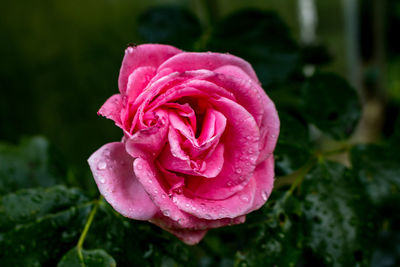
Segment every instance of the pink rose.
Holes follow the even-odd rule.
[[[196,244],[203,238],[208,229],[245,222],[246,214],[259,208],[265,203],[273,188],[274,166],[273,152],[279,132],[279,120],[275,106],[262,89],[254,71],[248,62],[229,54],[184,52],[172,46],[153,44],[146,44],[126,49],[119,76],[119,93],[110,97],[97,113],[114,121],[125,133],[121,142],[108,143],[92,154],[88,161],[101,194],[121,215],[138,220],[148,220],[175,235],[187,244]]]

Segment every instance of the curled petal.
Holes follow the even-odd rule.
[[[156,74],[156,68],[147,66],[145,67],[139,67],[132,72],[129,76],[127,85],[126,94],[128,97],[129,101],[134,101],[137,97],[137,96],[141,94],[155,74]]]
[[[105,144],[98,150],[92,154],[88,161],[96,183],[101,193],[109,204],[117,211],[124,216],[138,220],[150,220],[159,210],[154,204],[137,179],[133,171],[133,160],[131,156],[126,153],[124,145],[119,142]]]
[[[120,94],[116,94],[107,99],[107,100],[103,105],[98,112],[98,114],[103,116],[114,121],[117,126],[122,127],[121,117],[120,116],[122,105],[122,97]]]
[[[216,69],[215,72],[220,73],[231,78],[232,80],[229,87],[237,100],[237,102],[246,108],[257,120],[260,130],[260,156],[258,159],[257,163],[264,161],[274,150],[278,137],[280,124],[278,115],[274,104],[258,83],[255,82],[242,70],[236,66],[228,65]],[[242,83],[238,82],[242,79]],[[227,85],[224,81],[223,84]],[[221,81],[217,81],[218,84]]]
[[[209,53],[204,53],[184,52],[177,55],[166,60],[163,64],[159,66],[159,70],[166,68],[170,68],[176,70],[174,71],[183,72],[193,70],[199,70],[203,69],[212,71],[216,69],[225,65],[232,65],[238,67],[248,74],[253,81],[258,82],[256,74],[250,64],[246,61],[238,57],[228,54],[215,53],[207,52]]]
[[[168,121],[161,115],[158,119],[157,123],[152,126],[138,131],[133,135],[125,138],[126,151],[134,158],[138,157],[147,158],[149,157],[154,158],[159,154],[166,143],[167,139],[168,125]]]
[[[252,115],[247,112],[242,106],[231,100],[222,97],[218,99],[209,99],[215,108],[225,116],[227,121],[226,128],[220,142],[224,144],[224,164],[222,169],[218,176],[213,179],[199,177],[195,177],[187,180],[187,186],[199,198],[219,200],[225,199],[233,195],[244,188],[252,176],[259,153],[259,129]]]
[[[144,44],[134,47],[129,47],[125,50],[125,54],[120,71],[119,79],[118,83],[121,94],[125,94],[127,90],[127,85],[129,76],[133,71],[139,67],[147,66],[156,68],[160,66],[164,61],[173,56],[182,52],[180,50],[174,47],[168,45],[150,44]]]

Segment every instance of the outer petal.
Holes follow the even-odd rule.
[[[166,229],[180,229],[203,230],[220,227],[226,225],[236,224],[244,222],[244,215],[233,219],[227,217],[225,218],[216,220],[202,219],[185,212],[178,208],[175,202],[177,201],[176,194],[168,196],[164,189],[163,178],[159,171],[156,168],[153,162],[138,157],[134,162],[134,170],[137,177],[143,187],[155,204],[159,207],[161,212],[150,221]]]
[[[224,218],[235,218],[242,215],[247,214],[252,207],[253,199],[255,195],[256,185],[254,179],[251,179],[244,189],[234,195],[222,200],[211,200],[199,198],[192,197],[188,198],[183,194],[174,196],[176,197],[175,204],[182,210],[199,218],[210,220],[214,220]]]
[[[122,97],[120,94],[116,94],[112,96],[111,96],[103,105],[98,112],[98,114],[103,116],[114,121],[120,128],[122,124],[120,115],[122,107]]]
[[[189,245],[194,245],[200,242],[204,237],[207,232],[207,230],[200,230],[180,229],[175,229],[165,228],[160,225],[157,224],[158,226],[171,233],[177,237],[186,244]]]
[[[129,47],[125,50],[125,54],[120,71],[119,80],[118,82],[120,93],[125,95],[129,76],[136,68],[146,66],[158,68],[157,67],[169,58],[177,54],[181,53],[181,50],[174,47],[168,45],[150,44],[145,44],[134,47]]]
[[[88,161],[96,183],[101,193],[107,201],[112,205],[114,209],[124,216],[138,220],[149,220],[159,211],[134,175],[133,168],[133,158],[126,152],[123,144],[119,142],[105,144],[98,150],[92,154]]]
[[[254,179],[256,184],[255,186],[256,190],[252,208],[249,212],[259,209],[260,207],[264,205],[271,193],[273,188],[274,178],[274,159],[272,154],[269,158],[259,164],[256,168],[254,174]]]
[[[260,156],[257,163],[264,161],[274,150],[278,137],[280,124],[278,114],[274,104],[258,83],[253,82],[249,76],[241,69],[235,66],[228,65],[216,69],[215,72],[223,74],[223,75],[232,77],[232,79],[241,79],[248,82],[243,84],[248,86],[230,86],[239,104],[243,105],[247,110],[257,118],[261,114],[261,119],[258,120],[258,124],[260,129]]]
[[[238,57],[229,54],[213,53],[209,52],[205,53],[194,53],[184,52],[172,57],[159,66],[159,70],[166,68],[170,68],[176,71],[181,72],[193,70],[197,70],[204,69],[213,71],[218,68],[225,65],[233,65],[238,67],[248,74],[253,81],[258,82],[256,74],[248,62]]]

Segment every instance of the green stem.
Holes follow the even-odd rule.
[[[303,167],[296,171],[296,175],[297,177],[294,181],[289,189],[286,194],[286,197],[288,197],[293,194],[293,192],[302,182],[307,174],[314,165],[316,162],[314,158],[311,158]]]
[[[94,204],[94,206],[90,213],[88,217],[88,219],[84,227],[84,229],[79,239],[77,246],[77,252],[79,257],[82,263],[84,261],[82,253],[82,247],[87,234],[92,223],[95,215],[97,211],[101,200],[102,200],[102,196],[100,196],[100,197]]]

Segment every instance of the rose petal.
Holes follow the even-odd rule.
[[[100,109],[99,108],[98,114],[114,121],[117,126],[122,127],[122,124],[120,116],[122,105],[122,97],[120,94],[116,94],[107,99],[107,100]]]
[[[154,203],[160,209],[162,216],[160,214],[152,219],[152,222],[158,224],[163,224],[163,226],[168,228],[185,229],[189,228],[195,230],[202,230],[219,227],[228,224],[240,223],[244,221],[242,217],[231,219],[226,219],[230,216],[226,216],[224,219],[218,220],[201,219],[195,217],[188,213],[184,212],[178,208],[175,202],[177,202],[177,195],[182,194],[182,190],[178,193],[174,192],[172,196],[167,193],[163,182],[164,178],[154,164],[154,162],[140,158],[134,159],[134,171],[137,178]],[[249,200],[251,204],[252,199]]]
[[[127,90],[128,77],[136,68],[146,66],[158,68],[157,67],[169,58],[177,54],[178,54],[182,51],[174,47],[168,45],[150,44],[144,44],[134,47],[128,47],[125,51],[125,55],[121,66],[119,78],[118,83],[121,94],[125,94]]]
[[[207,230],[200,230],[180,229],[176,229],[164,228],[160,225],[158,225],[158,226],[171,233],[186,244],[189,245],[194,245],[200,242],[204,237],[207,232]]]
[[[219,200],[212,200],[193,197],[188,197],[184,194],[176,195],[176,199],[175,204],[182,210],[199,218],[211,220],[219,219],[224,218],[234,218],[248,213],[248,212],[252,207],[256,189],[255,187],[256,183],[252,178],[243,189],[235,194],[225,199]]]
[[[135,176],[133,170],[133,158],[126,153],[124,145],[119,142],[106,144],[91,155],[88,161],[96,183],[101,193],[109,204],[117,211],[124,216],[138,220],[150,220],[159,210],[151,200]]]
[[[238,103],[242,105],[252,114],[258,119],[258,123],[260,130],[260,156],[257,163],[264,161],[274,150],[278,137],[280,124],[278,115],[274,104],[258,83],[252,81],[250,77],[242,70],[236,66],[228,65],[219,68],[214,71],[230,77],[234,80],[240,79],[249,81],[241,85],[240,83],[236,86],[231,85],[229,86],[236,98]]]
[[[226,199],[244,188],[251,177],[255,167],[256,161],[259,155],[259,129],[252,115],[247,112],[242,106],[231,100],[222,97],[218,99],[209,99],[213,106],[226,117],[227,121],[226,128],[220,142],[224,144],[226,153],[224,153],[224,165],[219,175],[213,179],[198,177],[187,181],[187,186],[198,197],[206,199]]]
[[[154,203],[164,214],[168,214],[168,217],[175,221],[179,221],[186,224],[187,215],[185,214],[179,209],[176,206],[172,201],[167,194],[164,182],[162,181],[164,180],[155,166],[153,161],[142,158],[135,159],[133,164],[135,173],[137,178]]]
[[[209,52],[207,53],[203,53],[183,52],[172,57],[167,60],[159,66],[159,70],[166,68],[170,68],[176,70],[174,71],[183,72],[193,70],[198,70],[203,69],[212,71],[222,66],[227,65],[232,65],[236,66],[240,68],[246,73],[256,82],[259,82],[256,74],[248,62],[238,57],[229,54],[213,53]]]
[[[158,119],[156,124],[150,127],[137,131],[134,135],[127,137],[125,143],[126,147],[126,151],[134,158],[138,157],[147,158],[154,158],[160,153],[167,141],[167,133],[169,125],[165,112],[164,115],[160,110]]]
[[[181,224],[181,221],[177,222],[172,220],[168,217],[159,212],[156,216],[151,219],[151,222],[165,229],[185,229],[183,228],[194,230],[205,230],[222,227],[223,226],[240,224],[245,222],[245,215],[234,218],[225,218],[214,220],[209,220],[198,218],[187,213],[187,219],[185,224]]]
[[[158,159],[161,165],[168,170],[189,175],[201,176],[208,178],[213,178],[217,176],[221,171],[223,166],[224,160],[224,144],[218,144],[215,150],[212,151],[209,156],[203,160],[197,160],[202,163],[199,165],[195,160],[191,160],[188,156],[186,159],[175,157],[171,151],[171,147],[167,146],[160,155]]]
[[[255,187],[256,188],[255,195],[253,203],[253,206],[249,212],[256,210],[263,206],[269,197],[272,191],[274,182],[274,158],[272,154],[269,158],[257,165],[257,166],[254,172],[254,179],[256,184]]]
[[[128,80],[126,92],[127,97],[128,96],[129,101],[134,101],[137,97],[139,95],[143,92],[143,90],[148,84],[155,74],[156,72],[156,68],[146,66],[148,67],[139,67],[136,69],[129,75]]]

